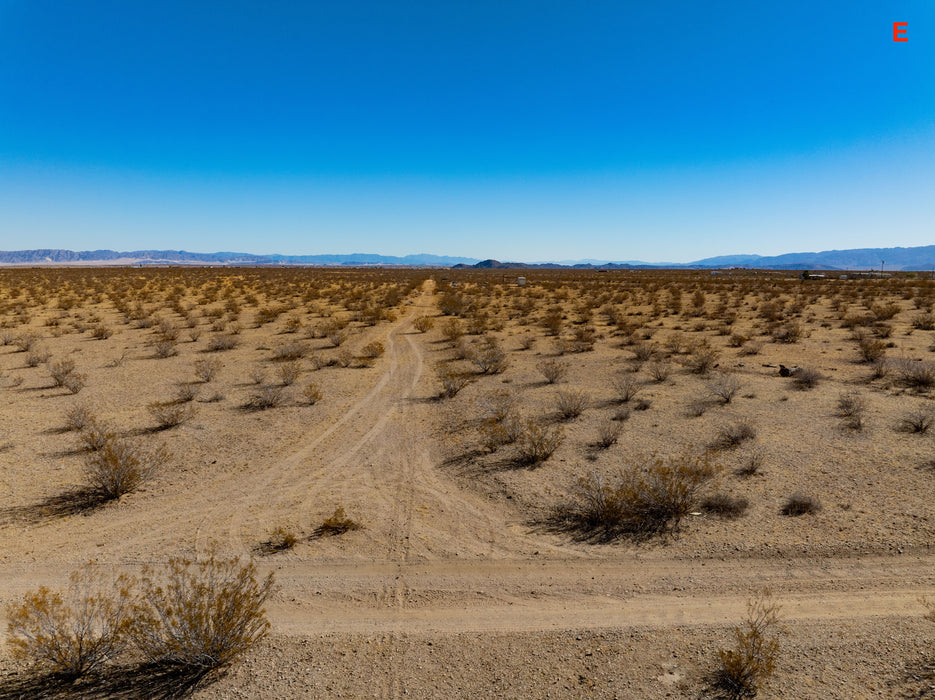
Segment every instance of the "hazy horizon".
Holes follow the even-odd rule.
[[[710,257],[931,244],[935,208],[935,4],[909,0],[897,9],[871,2],[787,3],[780,6],[666,2],[634,8],[612,3],[430,3],[266,6],[167,2],[152,7],[111,3],[9,2],[0,8],[0,249],[274,251],[282,255],[368,253],[399,256],[421,253],[509,261],[632,260],[684,263]],[[895,21],[908,23],[907,42],[892,41]]]

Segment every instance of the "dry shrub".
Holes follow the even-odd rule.
[[[885,357],[886,351],[886,344],[882,341],[878,339],[872,338],[863,334],[857,335],[858,348],[861,360],[866,363],[875,363],[880,361]]]
[[[185,403],[180,403],[173,401],[168,402],[154,402],[149,404],[148,409],[156,422],[156,430],[166,430],[178,426],[190,419],[194,414],[194,407]]]
[[[716,437],[711,446],[714,449],[722,450],[736,447],[746,441],[756,438],[756,431],[753,425],[749,421],[743,420],[742,421],[724,426],[720,428]]]
[[[616,400],[620,403],[626,403],[635,398],[638,393],[642,390],[643,385],[631,375],[626,374],[617,376],[610,382],[614,391]]]
[[[195,361],[194,366],[194,371],[197,378],[204,383],[209,383],[215,379],[223,365],[219,359],[200,359]]]
[[[531,420],[522,421],[516,441],[517,445],[517,463],[526,466],[535,466],[546,460],[556,451],[563,441],[564,437],[563,431],[558,427],[550,427],[540,422]]]
[[[476,365],[482,374],[499,374],[505,371],[508,366],[508,356],[497,341],[493,338],[485,338],[481,343],[470,346],[467,350],[467,358]]]
[[[650,360],[657,354],[657,349],[655,345],[651,343],[642,342],[634,345],[631,349],[634,354],[634,359],[638,362],[642,363]]]
[[[50,354],[44,349],[40,347],[34,347],[27,351],[25,362],[26,366],[33,368],[38,366],[48,361]]]
[[[275,553],[291,549],[297,544],[298,539],[292,531],[282,526],[277,526],[270,534],[268,539],[260,545],[260,550],[264,553]]]
[[[413,323],[414,328],[421,333],[424,333],[430,330],[434,327],[434,317],[423,316],[416,319]]]
[[[189,403],[193,401],[197,398],[200,389],[194,384],[186,382],[179,382],[176,386],[172,402],[181,404],[184,403]]]
[[[94,325],[91,331],[92,337],[99,340],[105,340],[111,337],[113,333],[113,329],[102,323]]]
[[[702,510],[726,519],[734,519],[739,517],[745,513],[749,505],[749,501],[745,498],[741,497],[734,497],[728,494],[722,493],[716,493],[702,500],[700,506]]]
[[[450,318],[445,320],[441,327],[441,333],[446,340],[452,343],[456,343],[465,333],[464,327],[460,320],[456,318]]]
[[[619,422],[607,421],[599,425],[598,430],[598,437],[595,444],[600,449],[607,449],[616,444],[622,431],[622,428]]]
[[[707,385],[708,392],[716,399],[725,404],[729,404],[740,389],[740,383],[734,374],[723,372],[716,375]]]
[[[765,453],[760,449],[754,449],[745,454],[740,465],[735,472],[736,475],[746,478],[758,475],[762,473],[762,468],[765,462]]]
[[[935,316],[931,313],[926,313],[915,316],[912,320],[912,327],[919,330],[926,330],[928,331],[935,330]]]
[[[522,430],[522,422],[516,414],[509,414],[501,419],[489,418],[485,420],[481,427],[481,435],[484,447],[492,452],[503,446],[515,443],[520,437]]]
[[[125,576],[109,582],[102,579],[101,572],[91,563],[71,574],[69,587],[63,594],[42,586],[7,607],[9,641],[14,657],[30,663],[43,670],[68,680],[75,679],[95,670],[122,652],[126,645],[130,591]]]
[[[99,450],[109,441],[115,438],[113,431],[92,417],[91,419],[86,422],[79,432],[79,439],[85,449],[92,452]]]
[[[177,355],[178,351],[176,346],[177,342],[174,340],[166,338],[162,338],[153,343],[153,351],[155,357],[165,359]]]
[[[704,375],[717,366],[717,362],[719,354],[715,349],[703,344],[699,344],[690,353],[686,361],[686,365],[691,373]]]
[[[273,577],[271,573],[261,581],[257,581],[257,571],[253,562],[245,562],[237,557],[223,558],[212,551],[207,558],[198,560],[176,557],[170,558],[162,570],[147,567],[143,569],[140,598],[135,606],[130,635],[137,647],[150,662],[191,668],[212,669],[225,665],[244,653],[267,633],[269,626],[263,606],[273,591]]]
[[[556,409],[559,416],[563,419],[567,420],[579,417],[586,407],[588,403],[589,397],[585,392],[576,390],[570,390],[568,391],[558,391],[556,398]]]
[[[316,383],[309,383],[302,391],[302,395],[305,401],[309,405],[315,405],[322,397],[322,392]]]
[[[460,372],[448,366],[442,364],[437,367],[437,372],[438,378],[442,385],[442,389],[440,393],[440,398],[452,398],[471,382],[470,375],[464,372]]]
[[[740,354],[744,356],[754,356],[759,354],[763,347],[763,342],[756,340],[758,341],[751,341],[745,344],[741,349]]]
[[[301,343],[297,342],[289,342],[277,346],[273,351],[273,355],[272,359],[279,362],[294,361],[301,359],[307,352],[307,347]]]
[[[284,386],[289,386],[295,383],[301,373],[302,369],[301,363],[295,360],[289,360],[281,363],[276,367],[276,373],[283,387]]]
[[[821,510],[822,506],[818,499],[808,495],[800,493],[795,493],[787,499],[781,510],[782,515],[797,517],[802,515],[815,513]]]
[[[486,419],[492,420],[495,422],[501,422],[513,414],[516,404],[516,398],[514,393],[504,389],[502,390],[494,390],[484,395],[479,399],[478,403]]]
[[[230,334],[226,335],[218,335],[211,338],[208,343],[207,347],[207,351],[212,352],[219,352],[232,350],[238,345],[238,339],[233,335]]]
[[[717,475],[719,467],[713,463],[707,454],[698,455],[688,453],[668,459],[651,457],[641,460],[619,476],[613,484],[595,475],[580,478],[568,503],[559,508],[559,516],[569,526],[589,536],[604,540],[613,539],[623,535],[646,537],[676,531],[684,517],[694,509],[699,492],[706,483]]]
[[[668,362],[660,360],[661,361],[653,361],[649,363],[648,368],[649,373],[655,382],[660,383],[664,382],[668,377],[671,371],[671,364]]]
[[[250,378],[253,383],[257,385],[263,385],[266,381],[266,371],[263,366],[259,365],[255,365],[251,370],[250,374]]]
[[[796,370],[793,374],[793,380],[796,388],[803,391],[811,389],[818,385],[823,376],[815,368],[803,367]]]
[[[97,493],[102,500],[114,500],[134,490],[153,477],[169,458],[164,446],[146,451],[126,441],[110,437],[98,449],[88,454],[85,458],[84,471],[89,487]]]
[[[926,434],[935,420],[935,413],[931,410],[921,409],[912,412],[902,417],[897,424],[897,430],[901,432],[919,434]]]
[[[863,427],[863,417],[866,406],[865,400],[858,394],[854,392],[847,392],[839,396],[837,403],[837,411],[839,416],[845,419],[845,426],[853,430],[860,431]]]
[[[918,389],[928,389],[935,386],[935,363],[920,360],[918,361],[905,357],[895,358],[891,361],[891,367],[897,374],[901,382],[907,386]]]
[[[802,327],[799,323],[793,321],[782,325],[774,329],[771,334],[774,342],[790,344],[795,343],[804,335],[804,331]]]
[[[779,651],[779,615],[780,607],[773,599],[769,589],[765,589],[748,603],[747,618],[733,630],[735,641],[733,649],[721,649],[717,651],[719,666],[714,673],[712,686],[727,698],[755,697],[774,670]]]
[[[92,411],[87,406],[76,403],[65,409],[65,429],[69,431],[82,431],[95,420]]]
[[[385,350],[383,344],[377,341],[374,341],[364,346],[361,351],[361,357],[365,358],[369,360],[374,360],[384,354]]]
[[[266,410],[272,408],[279,407],[285,400],[285,394],[282,386],[272,385],[262,385],[252,394],[248,398],[244,406],[249,410]]]
[[[50,363],[49,368],[49,373],[53,380],[55,386],[62,387],[68,387],[72,380],[78,380],[79,388],[83,385],[83,377],[78,372],[74,360],[67,358]],[[77,393],[76,390],[71,393]]]
[[[353,530],[357,530],[361,528],[360,523],[348,517],[343,506],[338,506],[332,515],[327,518],[315,529],[314,534],[319,537],[340,535]]]
[[[554,384],[563,380],[567,374],[568,368],[567,363],[559,362],[555,360],[544,360],[537,365],[537,368],[548,384]]]

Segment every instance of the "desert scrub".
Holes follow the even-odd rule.
[[[548,384],[554,384],[563,380],[567,374],[568,368],[568,364],[552,360],[544,360],[537,365],[538,370]]]
[[[822,509],[820,501],[812,496],[797,492],[788,498],[781,510],[782,515],[796,517],[808,514],[816,513]]]
[[[587,406],[589,398],[585,392],[577,390],[570,390],[566,391],[559,391],[556,396],[555,402],[556,412],[561,419],[568,420],[579,417]]]
[[[72,680],[99,669],[104,664],[118,655],[126,648],[130,597],[129,580],[122,576],[114,581],[107,581],[95,565],[89,564],[71,574],[69,587],[63,592],[52,591],[43,585],[7,607],[9,641],[14,657],[66,680]]]
[[[81,431],[91,424],[95,419],[93,413],[89,407],[83,404],[75,403],[65,409],[65,430],[70,431]]]
[[[811,389],[818,385],[823,376],[815,369],[807,367],[801,367],[793,373],[793,380],[796,388],[803,391]]]
[[[642,390],[643,386],[636,378],[628,374],[622,374],[612,378],[611,385],[615,396],[615,400],[619,403],[627,403],[636,397],[638,393]]]
[[[301,363],[296,360],[287,360],[277,365],[276,372],[282,386],[290,386],[296,382],[302,371]]]
[[[746,620],[732,630],[735,642],[733,648],[717,650],[718,666],[713,675],[712,684],[725,698],[754,697],[774,671],[780,648],[779,641],[780,628],[779,619],[780,606],[774,601],[769,589],[765,589],[749,602]]]
[[[267,540],[261,543],[259,549],[261,553],[270,554],[280,552],[294,548],[298,541],[297,537],[293,531],[283,526],[277,526],[271,532]]]
[[[257,388],[248,398],[243,407],[249,410],[265,410],[281,406],[286,398],[283,386],[273,385],[262,385]]]
[[[436,368],[437,375],[442,387],[439,397],[449,399],[455,396],[472,381],[470,377],[466,372],[460,372],[453,368],[447,365],[439,364]]]
[[[685,453],[671,458],[652,456],[638,459],[615,479],[609,479],[593,474],[581,478],[570,493],[568,501],[559,507],[557,516],[566,527],[587,537],[607,541],[623,536],[648,537],[677,531],[683,518],[695,508],[701,488],[719,473],[720,467],[706,454]]]
[[[258,573],[252,561],[243,561],[236,557],[224,558],[212,551],[207,558],[196,560],[178,557],[170,558],[162,570],[147,566],[142,571],[139,598],[134,607],[129,633],[136,647],[149,662],[190,668],[213,669],[229,664],[267,634],[269,626],[263,606],[273,592],[273,574],[258,581]]]
[[[844,426],[852,430],[857,431],[862,430],[864,425],[864,416],[866,403],[862,396],[854,392],[848,392],[840,395],[837,402],[837,412],[840,417],[844,419]]]
[[[749,505],[748,499],[741,497],[734,497],[729,494],[723,493],[717,493],[703,499],[700,504],[701,510],[725,519],[734,519],[743,515],[746,511]]]
[[[622,431],[622,427],[619,422],[609,421],[605,421],[598,426],[598,435],[594,445],[599,449],[608,449],[618,442],[620,435]]]
[[[322,397],[322,393],[318,385],[314,383],[309,383],[302,389],[302,396],[306,404],[310,405],[314,405],[320,401]]]
[[[215,379],[223,366],[220,360],[212,358],[210,359],[202,359],[196,360],[193,366],[194,372],[198,380],[203,383],[210,383]]]
[[[563,431],[557,427],[549,427],[541,422],[530,419],[522,421],[516,441],[517,447],[517,464],[524,466],[536,466],[548,459],[556,451],[563,441],[564,437]]]
[[[164,447],[145,450],[126,441],[111,437],[105,440],[99,448],[85,456],[84,472],[88,485],[103,500],[113,500],[133,491],[150,479],[168,462],[168,455]]]
[[[743,420],[738,422],[726,425],[720,428],[715,439],[711,445],[712,449],[723,450],[735,448],[741,444],[756,437],[756,429],[749,421]]]
[[[422,316],[413,321],[413,327],[421,333],[426,333],[434,327],[434,318],[429,316]]]
[[[935,413],[930,409],[920,409],[911,412],[903,416],[898,422],[896,427],[898,431],[907,433],[922,434],[927,433],[935,420]]]
[[[330,536],[337,536],[353,530],[357,530],[361,528],[360,523],[348,517],[343,506],[338,506],[335,510],[332,515],[325,519],[314,531],[315,536],[321,537]]]
[[[468,349],[467,358],[476,365],[480,373],[485,374],[499,374],[505,371],[508,366],[508,359],[507,355],[499,343],[494,338],[488,337],[481,342],[472,346]]]
[[[192,418],[194,414],[194,409],[190,404],[173,401],[167,402],[154,402],[149,404],[148,409],[156,422],[156,430],[166,430],[178,426]]]

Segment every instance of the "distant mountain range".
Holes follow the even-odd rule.
[[[319,255],[304,255],[294,256],[273,254],[261,255],[234,252],[194,253],[185,251],[147,250],[121,252],[110,250],[76,251],[57,249],[38,249],[17,251],[0,251],[0,264],[67,265],[71,264],[90,265],[95,263],[108,264],[136,264],[159,265],[179,264],[212,265],[346,265],[354,266],[369,265],[390,265],[447,267],[457,264],[475,264],[479,259],[472,258],[419,254],[400,257],[371,254]]]
[[[884,269],[889,270],[929,270],[935,268],[935,245],[914,247],[871,248],[783,254],[778,256],[740,255],[717,256],[683,264],[634,261],[605,261],[598,259],[572,260],[539,263],[501,262],[495,260],[421,254],[398,257],[373,254],[295,255],[261,255],[231,252],[201,253],[147,250],[122,252],[110,250],[80,251],[45,249],[14,251],[0,251],[0,264],[53,265],[91,265],[95,264],[126,265],[134,264],[153,265],[321,265],[356,266],[381,265],[447,267],[490,269],[557,268],[591,268],[614,269],[641,268],[720,268],[735,267],[769,269],[848,270]]]

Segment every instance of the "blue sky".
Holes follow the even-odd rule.
[[[0,248],[232,250],[259,253],[430,253],[531,261],[587,258],[684,262],[712,255],[935,244],[935,1],[887,2],[485,2],[167,2],[0,0]],[[908,22],[906,43],[892,41],[895,21]]]

